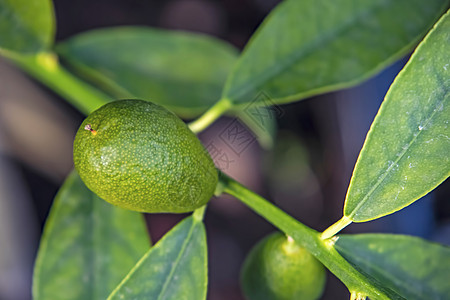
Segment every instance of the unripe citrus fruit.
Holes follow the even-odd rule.
[[[120,100],[105,105],[88,116],[81,125],[76,135],[74,143],[74,161],[75,167],[86,186],[103,199],[120,207],[143,212],[169,212],[178,213],[192,211],[208,202],[215,190],[219,178],[213,162],[198,139],[178,117],[161,106],[143,100]]]
[[[296,244],[293,240],[280,233],[275,233],[268,236],[261,241],[251,250],[244,263],[241,274],[241,284],[246,298],[250,300],[309,300],[318,299],[321,295],[323,291],[325,282],[325,270],[322,264],[318,261],[305,249]]]

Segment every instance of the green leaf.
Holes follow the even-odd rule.
[[[24,54],[31,54],[39,52],[50,47],[53,42],[55,27],[55,23],[53,10],[53,6],[51,0],[0,0],[0,50],[7,50],[17,52]]]
[[[152,299],[159,300],[166,299],[195,300],[206,299],[207,285],[207,253],[206,236],[203,222],[196,219],[191,216],[185,219],[177,225],[169,232],[145,254],[132,270],[108,298],[108,300],[119,299]]]
[[[303,99],[310,96],[354,85],[373,75],[408,52],[411,48],[434,22],[446,6],[449,1],[435,0],[426,1],[420,0],[365,0],[361,1],[345,0],[285,0],[271,12],[251,39],[228,79],[222,97],[239,104],[252,102],[261,91],[271,95],[276,103],[285,103]]]
[[[45,227],[34,271],[33,296],[35,300],[59,299],[74,300],[105,299],[114,288],[147,250],[150,246],[145,224],[141,214],[118,208],[100,199],[87,189],[75,171],[66,180],[57,195]]]
[[[335,245],[337,250],[356,268],[374,278],[386,287],[389,288],[408,300],[439,299],[450,299],[450,287],[449,283],[450,273],[450,248],[439,244],[431,243],[419,238],[409,236],[385,234],[360,234],[356,235],[341,235]]]
[[[135,97],[148,100],[163,105],[184,117],[195,117],[219,100],[222,89],[227,76],[237,57],[237,51],[226,43],[208,36],[192,33],[171,31],[141,27],[120,27],[96,30],[76,36],[59,45],[57,49],[62,58],[88,78],[98,84],[114,96],[122,98]]]
[[[449,57],[450,47],[450,18],[448,12],[418,47],[407,64],[394,81],[371,127],[355,167],[344,208],[345,218],[358,222],[368,221],[397,211],[425,195],[448,177],[450,173],[450,130],[449,126],[450,112],[450,61]]]

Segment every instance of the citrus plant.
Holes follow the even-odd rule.
[[[81,125],[74,142],[75,170],[69,175],[56,197],[46,224],[34,270],[33,299],[206,299],[208,281],[206,236],[203,221],[206,205],[212,195],[228,194],[234,196],[284,233],[268,237],[250,253],[242,272],[242,288],[248,299],[318,299],[324,285],[323,265],[347,286],[351,299],[450,299],[450,248],[415,237],[389,234],[338,234],[352,222],[367,222],[398,211],[422,197],[448,178],[450,170],[449,154],[450,20],[447,0],[395,0],[284,0],[270,13],[253,35],[241,53],[226,43],[204,35],[140,27],[122,27],[101,29],[81,34],[61,43],[53,44],[55,24],[51,0],[0,1],[0,54],[48,86],[88,116]],[[371,127],[355,167],[345,200],[342,218],[321,233],[305,225],[214,167],[213,162],[195,135],[205,129],[222,115],[229,113],[243,119],[267,148],[274,142],[271,130],[263,130],[242,115],[243,108],[268,105],[257,96],[262,92],[270,96],[273,106],[289,103],[327,92],[353,86],[366,80],[416,47],[413,54],[390,88]],[[155,244],[151,246],[140,212],[191,213]],[[187,125],[179,118],[196,119]],[[71,72],[59,63],[66,62]]]

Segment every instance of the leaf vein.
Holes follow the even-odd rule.
[[[170,282],[174,276],[174,274],[186,249],[191,240],[192,235],[195,227],[197,224],[193,219],[191,227],[185,240],[181,248],[172,268],[169,274],[166,279],[157,299],[159,300],[164,298],[162,298],[168,287],[170,283]]]

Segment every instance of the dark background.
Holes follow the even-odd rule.
[[[279,107],[281,114],[277,118],[279,129],[276,147],[271,151],[263,150],[255,141],[239,156],[223,144],[219,145],[233,161],[223,170],[267,198],[306,224],[318,230],[323,230],[341,217],[346,191],[353,167],[367,131],[390,84],[407,59],[407,57],[360,86]],[[30,299],[32,268],[41,232],[53,198],[64,178],[72,168],[72,140],[83,116],[58,96],[0,58],[0,299],[11,300]],[[55,0],[54,4],[57,21],[57,42],[84,31],[96,28],[123,25],[138,25],[203,32],[225,40],[241,49],[266,15],[279,2],[272,0],[229,0],[219,1],[193,0],[147,1],[90,0],[71,1]],[[238,280],[241,263],[252,246],[265,235],[276,229],[230,196],[212,200],[205,217],[209,250],[209,281],[208,300],[243,299]],[[450,206],[448,200],[450,185],[446,182],[428,196],[398,213],[369,223],[353,224],[343,231],[348,233],[367,232],[390,232],[416,235],[450,245]],[[153,242],[158,239],[185,215],[146,215]],[[348,299],[348,291],[333,275],[329,276],[323,299]],[[200,135],[203,142],[216,141],[221,132],[232,122],[233,118],[222,118]]]

